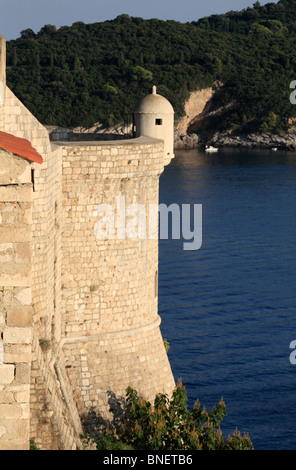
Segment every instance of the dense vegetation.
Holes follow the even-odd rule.
[[[90,442],[95,442],[97,450],[154,450],[158,451],[165,450],[253,450],[253,445],[248,435],[242,435],[237,430],[225,439],[220,428],[220,423],[226,415],[226,407],[223,399],[212,411],[207,412],[197,400],[191,412],[188,411],[187,400],[187,393],[180,380],[176,386],[171,401],[166,395],[160,394],[156,396],[153,404],[139,397],[138,392],[129,387],[127,390],[126,405],[120,424],[111,427],[101,435],[94,438],[89,435],[84,436],[87,448]]]
[[[152,85],[156,84],[159,92],[168,98],[174,107],[177,118],[184,113],[184,103],[190,92],[200,87],[214,86],[216,82],[224,84],[216,94],[213,104],[214,110],[229,104],[224,114],[206,121],[207,128],[224,129],[268,130],[278,131],[285,128],[287,119],[296,115],[296,107],[290,103],[290,82],[296,79],[296,56],[295,52],[296,32],[296,0],[280,0],[277,4],[271,3],[261,7],[258,1],[253,6],[242,11],[207,17],[195,22],[183,24],[175,21],[147,20],[122,15],[111,21],[89,24],[78,22],[69,27],[44,26],[37,34],[28,29],[21,32],[21,37],[7,43],[7,83],[10,88],[42,123],[73,127],[78,126],[88,127],[96,122],[111,125],[124,121],[131,121],[131,114],[136,101],[150,91]],[[192,11],[193,19],[196,13]]]

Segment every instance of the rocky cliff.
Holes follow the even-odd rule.
[[[185,104],[184,108],[185,110],[185,115],[180,119],[175,128],[175,149],[187,149],[194,148],[198,147],[199,141],[198,137],[196,133],[191,133],[190,128],[196,124],[202,117],[206,109],[207,105],[210,101],[214,93],[212,86],[208,88],[191,92],[189,98]]]
[[[230,103],[223,107],[215,109],[212,105],[215,93],[221,89],[221,83],[215,83],[215,90],[212,88],[192,92],[188,100],[185,104],[185,115],[177,124],[175,130],[175,149],[188,149],[202,147],[206,145],[211,145],[217,147],[263,148],[264,149],[273,148],[296,151],[296,128],[294,119],[289,120],[289,131],[278,134],[268,133],[252,133],[246,134],[232,131],[218,132],[208,131],[205,122],[210,117],[218,117],[234,105],[234,103]],[[196,133],[198,129],[203,132]]]

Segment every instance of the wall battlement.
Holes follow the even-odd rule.
[[[153,400],[157,392],[172,393],[174,381],[161,336],[157,294],[158,259],[158,237],[143,239],[116,238],[112,239],[98,239],[95,231],[98,215],[97,208],[102,204],[115,205],[117,200],[124,200],[126,205],[139,204],[148,211],[149,204],[158,204],[159,177],[172,155],[165,154],[165,142],[160,136],[145,135],[145,130],[136,139],[101,142],[50,142],[48,132],[22,104],[5,84],[5,40],[0,36],[0,88],[3,82],[5,100],[1,103],[0,130],[13,136],[28,140],[44,159],[41,165],[2,148],[0,138],[0,344],[4,352],[0,349],[0,449],[27,449],[32,438],[40,449],[79,449],[82,429],[81,417],[111,419],[110,402],[123,397],[127,386],[135,387],[143,397]],[[115,229],[121,229],[119,222],[115,220]]]

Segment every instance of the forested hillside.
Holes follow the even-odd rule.
[[[134,105],[138,99],[149,92],[153,84],[157,85],[158,92],[168,98],[174,107],[177,119],[183,114],[185,101],[190,91],[222,83],[213,102],[213,110],[227,105],[225,112],[217,118],[207,119],[206,125],[218,130],[229,129],[272,131],[285,129],[288,117],[296,116],[296,107],[290,103],[290,82],[296,79],[296,0],[281,0],[277,4],[271,3],[261,7],[258,1],[252,7],[239,12],[232,11],[223,15],[213,15],[195,22],[183,24],[175,21],[147,20],[122,15],[111,21],[89,24],[78,22],[69,27],[56,28],[52,25],[45,25],[36,35],[30,28],[21,32],[21,37],[7,43],[7,84],[18,97],[42,123],[72,127],[79,126],[89,127],[97,121],[107,126],[130,120]],[[192,10],[192,19],[199,14]]]

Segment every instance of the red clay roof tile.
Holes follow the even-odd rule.
[[[30,161],[38,163],[43,163],[43,159],[41,155],[33,148],[30,142],[26,139],[20,138],[8,133],[0,131],[0,148],[4,149],[25,158]]]

